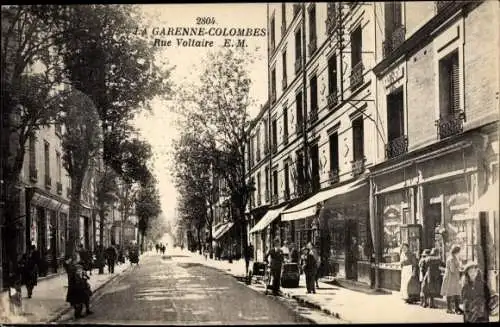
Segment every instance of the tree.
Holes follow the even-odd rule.
[[[62,105],[63,115],[61,119],[65,127],[65,130],[62,137],[63,156],[64,166],[68,173],[71,179],[71,194],[69,214],[69,218],[70,224],[68,242],[66,244],[66,253],[72,254],[77,244],[79,230],[78,225],[80,214],[80,201],[83,182],[88,171],[91,162],[98,158],[102,145],[101,129],[98,114],[92,99],[79,90],[72,90],[70,94],[65,98]]]
[[[229,48],[214,53],[210,53],[204,63],[204,67],[200,77],[200,84],[186,87],[179,91],[178,113],[185,118],[181,126],[185,130],[196,130],[203,135],[210,135],[215,142],[209,145],[209,151],[212,157],[214,173],[223,177],[226,181],[231,193],[231,203],[235,225],[240,228],[243,247],[246,251],[247,244],[245,228],[246,224],[244,213],[246,204],[254,187],[245,181],[245,168],[244,151],[247,140],[246,130],[249,125],[247,108],[254,102],[250,99],[249,93],[251,82],[247,68],[255,57],[253,52],[249,52],[243,49],[235,50]]]
[[[1,47],[0,63],[1,69],[1,112],[0,119],[1,123],[0,134],[0,178],[4,183],[0,190],[1,202],[5,203],[5,211],[0,218],[0,223],[5,224],[5,230],[3,244],[18,244],[16,226],[22,215],[19,211],[19,177],[22,169],[27,141],[30,137],[34,137],[40,128],[53,123],[59,107],[55,104],[60,100],[59,92],[55,92],[55,86],[62,82],[62,73],[60,67],[60,60],[50,52],[51,48],[57,45],[55,39],[61,32],[59,23],[62,16],[60,10],[55,16],[41,16],[42,10],[40,5],[18,6],[2,6],[1,12],[2,16]],[[15,267],[18,255],[16,246],[7,246],[7,252],[10,263]]]
[[[141,235],[141,242],[140,247],[143,252],[144,244],[144,239],[150,223],[153,219],[156,219],[161,212],[160,196],[158,190],[156,186],[156,182],[155,178],[151,177],[147,182],[142,184],[135,200],[135,206],[136,214],[139,220],[139,231]]]

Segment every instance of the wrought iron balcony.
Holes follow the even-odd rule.
[[[286,31],[286,25],[282,24],[281,27],[281,33],[282,37],[285,35]]]
[[[297,135],[301,135],[303,132],[303,126],[302,122],[300,122],[296,124],[296,131]]]
[[[435,1],[435,3],[436,9],[438,13],[440,12],[447,7],[455,2],[456,1]]]
[[[436,120],[437,132],[439,138],[442,139],[455,135],[459,134],[463,132],[463,125],[465,118],[465,112],[460,112],[454,115]]]
[[[32,182],[37,182],[38,178],[38,170],[36,168],[32,167],[30,167],[30,178]]]
[[[351,162],[352,166],[352,174],[355,176],[359,175],[363,173],[365,169],[364,162],[365,161],[363,157],[362,159],[358,159]]]
[[[300,57],[298,57],[295,62],[295,73],[297,73],[301,70],[302,66],[302,58]]]
[[[61,182],[57,182],[56,184],[57,192],[59,195],[62,194],[62,184]]]
[[[391,140],[390,140],[386,146],[385,145],[386,158],[389,159],[397,157],[407,152],[408,150],[408,139],[406,135],[403,135],[399,137]]]
[[[317,49],[317,42],[316,37],[312,37],[308,45],[309,55],[309,56],[313,56],[313,55]]]
[[[51,181],[51,177],[49,175],[45,174],[45,184],[46,188],[50,189],[52,184]]]
[[[287,87],[287,79],[286,75],[285,75],[282,80],[282,90],[284,91]]]
[[[334,184],[339,182],[339,173],[338,169],[334,169],[329,171],[329,180],[330,184]]]
[[[405,27],[401,25],[401,26],[396,27],[389,37],[383,42],[383,54],[384,58],[388,56],[396,49],[405,41],[405,37],[406,31]]]
[[[301,4],[294,4],[293,7],[293,15],[294,17],[298,15],[300,12],[301,8]]]
[[[328,107],[331,109],[333,107],[338,104],[338,98],[337,93],[338,92],[334,91],[332,93],[327,96]]]
[[[358,87],[363,83],[363,69],[364,67],[362,62],[358,62],[352,69],[350,77],[350,85],[351,91],[352,91]]]
[[[317,107],[316,109],[312,109],[309,113],[308,124],[310,127],[318,118],[318,114]]]

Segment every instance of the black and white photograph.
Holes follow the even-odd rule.
[[[499,322],[500,225],[499,220],[500,4],[494,0],[456,1],[385,1],[85,4],[1,4],[0,209],[0,325],[217,325],[475,323]]]

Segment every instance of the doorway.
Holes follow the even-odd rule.
[[[442,221],[442,202],[432,203],[428,206],[427,210],[427,214],[424,220],[424,249],[430,249],[436,247],[435,242],[436,244],[435,230],[437,226],[441,225]]]
[[[353,219],[347,219],[345,226],[345,242],[346,278],[350,280],[357,280],[358,278],[357,264],[358,258],[357,259],[358,247],[358,228],[357,221]]]

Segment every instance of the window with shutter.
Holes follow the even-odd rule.
[[[449,91],[450,97],[450,113],[454,114],[458,114],[460,110],[460,106],[459,77],[459,73],[458,54],[454,54],[450,59],[450,93]]]

